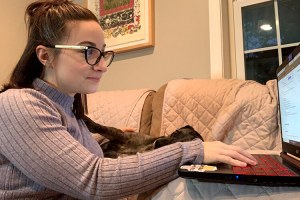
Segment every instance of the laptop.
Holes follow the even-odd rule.
[[[280,114],[280,119],[282,143],[282,152],[278,155],[268,155],[252,154],[258,161],[258,165],[254,166],[240,167],[234,167],[226,164],[206,165],[184,165],[179,168],[178,175],[184,178],[188,178],[197,179],[201,181],[241,184],[247,184],[273,186],[300,186],[300,45],[295,48],[295,49],[278,68],[276,72],[277,76]]]

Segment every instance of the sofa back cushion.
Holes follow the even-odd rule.
[[[152,124],[150,134],[156,136],[168,135],[177,129],[188,124],[194,127],[203,136],[206,141],[220,140],[231,144],[235,144],[244,148],[253,149],[273,149],[278,147],[279,142],[278,138],[280,133],[278,127],[277,110],[276,81],[270,81],[266,86],[253,81],[246,81],[230,79],[213,80],[193,79],[178,79],[169,82],[158,90],[153,100],[153,107]]]
[[[154,91],[149,89],[137,89],[135,90],[101,91],[87,95],[87,104],[88,116],[95,121],[103,125],[116,127],[119,128],[130,127],[134,129],[139,132],[143,131],[144,134],[149,134],[151,121],[151,101]],[[142,123],[143,128],[140,127]]]

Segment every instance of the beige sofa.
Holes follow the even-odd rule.
[[[97,122],[106,125],[120,128],[125,127],[132,127],[142,134],[146,134],[156,136],[168,135],[178,128],[188,124],[192,126],[203,136],[206,141],[219,140],[229,144],[234,144],[242,147],[245,149],[258,149],[279,150],[281,145],[280,134],[280,130],[278,124],[278,115],[277,84],[275,80],[269,81],[266,85],[262,85],[253,81],[245,81],[229,79],[215,80],[191,79],[177,79],[166,83],[157,90],[150,89],[146,88],[133,90],[111,91],[102,91],[87,96],[88,115]]]
[[[271,153],[278,154],[281,148],[280,129],[279,125],[278,110],[277,84],[275,80],[269,81],[265,86],[253,81],[224,80],[179,79],[170,81],[156,90],[146,88],[142,89],[117,91],[102,91],[87,96],[87,101],[89,116],[96,121],[102,124],[118,127],[133,127],[141,134],[146,134],[154,136],[168,135],[176,129],[188,124],[194,127],[203,136],[205,141],[220,140],[229,144],[235,144],[254,153]],[[139,199],[150,199],[158,200],[165,199],[182,200],[205,199],[239,199],[243,200],[257,198],[264,200],[271,199],[299,199],[300,193],[300,187],[277,187],[255,186],[203,182],[192,179],[177,178],[166,185],[154,191],[140,195]],[[128,199],[135,199],[136,196]]]

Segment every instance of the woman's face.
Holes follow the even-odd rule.
[[[96,92],[98,85],[103,73],[107,71],[107,68],[104,64],[103,59],[97,64],[92,67],[86,62],[84,50],[70,49],[60,49],[59,53],[50,64],[50,68],[46,67],[45,73],[44,80],[48,82],[56,87],[61,91],[72,96],[78,93],[86,94]],[[67,25],[67,29],[69,34],[63,39],[62,43],[53,45],[68,45],[89,46],[93,46],[101,50],[101,52],[104,52],[105,47],[103,31],[98,23],[94,21],[75,21],[77,22],[72,22]]]

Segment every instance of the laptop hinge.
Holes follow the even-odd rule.
[[[294,158],[290,154],[288,155],[282,152],[281,151],[280,155],[284,161],[286,161],[290,163],[298,168],[300,167],[300,161]]]

